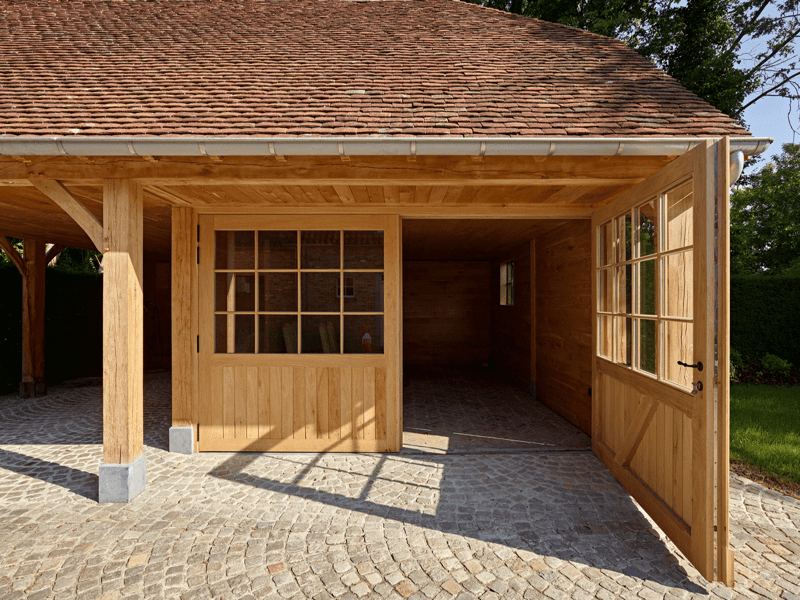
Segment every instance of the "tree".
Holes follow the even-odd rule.
[[[723,112],[743,123],[743,110],[767,96],[784,96],[795,102],[800,98],[800,65],[794,56],[794,44],[800,34],[799,0],[466,0],[471,2],[571,26],[619,39],[652,61],[687,88]]]
[[[735,274],[753,274],[762,273],[773,274],[792,273],[800,270],[800,144],[784,144],[782,153],[757,173],[749,177],[747,185],[736,190],[731,199],[731,271]]]

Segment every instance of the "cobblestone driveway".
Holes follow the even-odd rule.
[[[146,378],[145,434],[148,474],[148,489],[129,505],[97,505],[97,469],[101,459],[100,387],[54,389],[49,397],[31,402],[0,396],[0,598],[268,598],[456,598],[643,599],[702,597],[800,597],[800,505],[734,476],[732,504],[737,555],[737,589],[706,584],[666,541],[589,451],[388,455],[232,454],[172,455],[165,451],[169,409],[169,380],[164,373]]]

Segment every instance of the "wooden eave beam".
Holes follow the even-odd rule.
[[[81,184],[99,184],[103,179],[114,178],[136,179],[141,185],[234,185],[238,184],[299,186],[306,185],[429,185],[438,186],[461,185],[504,186],[623,186],[636,184],[670,162],[673,157],[658,156],[588,157],[555,156],[547,157],[486,157],[479,163],[468,156],[446,157],[420,157],[413,163],[394,157],[354,157],[345,164],[337,157],[293,157],[283,163],[270,157],[227,157],[222,163],[200,158],[163,157],[157,162],[151,162],[135,157],[102,158],[80,161],[72,157],[52,157],[37,159],[28,165],[13,161],[0,161],[0,185],[18,185],[28,179],[46,179]]]
[[[19,271],[24,279],[27,275],[27,267],[25,261],[18,251],[12,246],[5,235],[0,234],[0,249],[6,252],[6,253]]]
[[[46,179],[30,178],[31,184],[53,201],[72,217],[75,221],[87,234],[98,251],[103,252],[103,225],[87,208],[68,191],[60,181]]]

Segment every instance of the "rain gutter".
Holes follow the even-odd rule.
[[[0,137],[0,155],[33,156],[325,156],[598,156],[658,156],[683,154],[706,138],[692,137],[632,138],[597,138],[575,137],[540,138],[455,138],[409,137],[359,138],[352,137],[300,138],[129,137],[59,137]],[[772,138],[732,137],[730,141],[730,154],[741,152],[745,158],[764,152],[772,142]]]

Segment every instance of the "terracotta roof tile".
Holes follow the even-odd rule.
[[[0,0],[0,135],[155,136],[502,136],[747,135],[735,122],[697,98],[620,42],[574,29],[451,0],[318,1],[300,0]]]

